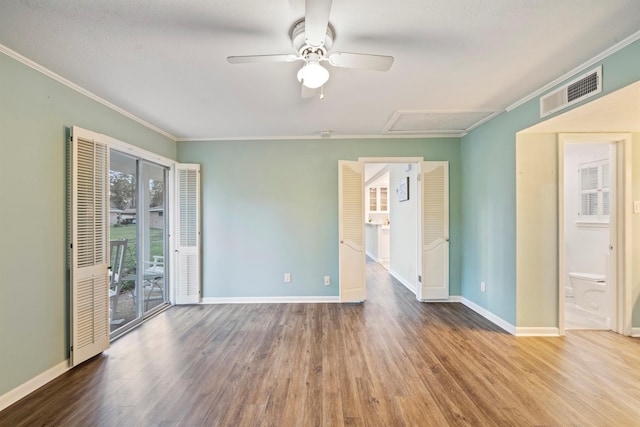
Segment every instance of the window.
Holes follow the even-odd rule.
[[[604,159],[598,161],[581,164],[579,168],[580,202],[580,209],[578,213],[578,223],[609,223],[609,198],[610,194],[609,183],[609,166],[608,159]]]

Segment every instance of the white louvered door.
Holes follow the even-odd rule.
[[[176,262],[177,273],[176,304],[191,304],[198,303],[200,299],[200,164],[178,164],[176,168],[177,190],[178,194],[177,225],[177,258]]]
[[[79,128],[73,127],[70,151],[70,229],[71,329],[71,365],[74,366],[100,353],[109,347],[109,277],[108,273],[109,259],[109,178],[109,151],[107,143],[100,141],[101,136]]]
[[[352,161],[344,161],[340,160],[339,165],[339,252],[340,302],[364,301],[366,297],[365,255],[364,240],[364,167],[363,163]]]
[[[448,185],[449,181],[448,162],[426,161],[421,164],[421,184],[422,206],[421,220],[422,236],[422,280],[418,287],[417,299],[422,300],[437,300],[449,298],[449,196]]]

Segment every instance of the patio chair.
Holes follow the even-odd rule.
[[[144,300],[146,305],[151,300],[159,299],[164,300],[164,256],[157,255],[152,257],[153,261],[144,263],[148,265],[144,271],[144,290],[146,295]],[[160,291],[160,295],[152,296],[154,290]]]
[[[125,255],[127,246],[127,239],[115,240],[110,241],[110,263],[109,270],[110,282],[109,293],[111,304],[109,314],[109,319],[111,324],[118,324],[123,323],[124,319],[113,320],[113,316],[117,309],[118,300],[122,285],[122,275]]]

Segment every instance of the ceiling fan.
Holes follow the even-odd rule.
[[[290,35],[293,47],[297,53],[293,54],[281,54],[234,56],[227,57],[227,61],[231,64],[285,62],[303,61],[304,64],[297,74],[298,81],[303,85],[303,96],[310,94],[304,88],[315,89],[320,88],[329,80],[329,72],[320,62],[327,62],[334,67],[366,69],[380,71],[387,71],[395,59],[391,56],[341,52],[328,53],[333,43],[334,33],[329,21],[332,0],[305,0],[305,18],[295,23],[292,28]]]

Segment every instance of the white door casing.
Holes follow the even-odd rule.
[[[176,220],[177,225],[176,250],[176,304],[199,304],[201,283],[200,276],[200,164],[177,164],[175,169],[176,173],[176,186],[178,201]]]
[[[449,185],[448,161],[426,161],[421,164],[420,182],[421,196],[421,251],[422,280],[418,285],[417,299],[422,301],[435,300],[444,300],[449,298]]]
[[[347,302],[364,301],[366,296],[365,254],[364,239],[364,166],[363,162],[340,160],[338,165],[339,173],[339,274],[340,302]]]
[[[104,136],[73,126],[70,153],[69,197],[70,207],[70,245],[71,321],[71,366],[75,366],[84,361],[100,353],[109,347],[109,162],[109,147]]]

